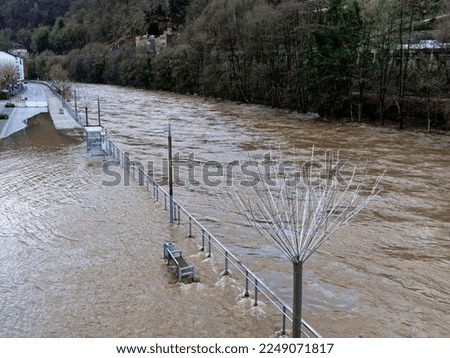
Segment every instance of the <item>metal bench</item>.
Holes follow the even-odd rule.
[[[163,248],[163,254],[165,259],[167,259],[167,265],[174,263],[177,269],[178,273],[178,282],[182,282],[181,281],[183,277],[191,276],[192,281],[195,281],[195,271],[194,266],[188,264],[185,260],[182,255],[182,250],[175,250],[175,245],[170,242],[168,243],[164,243]]]

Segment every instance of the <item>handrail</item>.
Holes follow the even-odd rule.
[[[216,251],[225,258],[225,275],[229,273],[228,266],[231,263],[245,279],[245,289],[244,296],[249,298],[249,286],[252,285],[254,289],[254,305],[258,305],[258,293],[260,293],[281,313],[282,319],[282,323],[281,336],[286,335],[286,321],[293,322],[292,316],[293,312],[292,308],[288,305],[269,288],[260,279],[217,239],[196,219],[180,204],[174,199],[174,219],[179,225],[181,222],[181,214],[185,214],[189,227],[189,237],[192,237],[192,231],[195,227],[201,235],[202,241],[202,249],[205,250],[205,240],[207,237],[208,243],[208,257],[211,257],[211,248],[216,248]],[[168,210],[168,203],[169,193],[163,188],[147,173],[124,152],[107,137],[106,146],[106,151],[120,162],[123,168],[131,174],[136,181],[136,167],[138,167],[137,173],[139,185],[144,185],[144,177],[146,180],[146,188],[149,193],[152,185],[153,197],[158,202],[161,193],[164,199],[164,209]],[[310,325],[302,318],[302,333],[309,338],[321,338],[321,335]],[[62,98],[63,106],[68,109],[68,113],[81,125],[83,125],[80,114],[75,112],[75,110]]]
[[[281,335],[286,335],[286,321],[292,322],[292,308],[288,305],[269,288],[264,284],[262,280],[245,265],[231,252],[178,202],[174,199],[174,221],[181,224],[181,214],[186,217],[189,228],[189,237],[193,237],[192,230],[196,229],[202,237],[202,250],[206,250],[205,245],[206,239],[208,244],[208,257],[211,257],[212,248],[215,248],[217,252],[225,258],[225,268],[224,275],[228,274],[228,265],[232,265],[245,279],[245,297],[250,296],[249,291],[250,284],[255,291],[254,305],[258,305],[258,293],[262,294],[268,302],[272,304],[282,315],[282,324]],[[159,202],[160,193],[164,198],[164,209],[168,210],[167,202],[169,195],[167,191],[158,184],[149,174],[144,172],[143,168],[135,162],[131,160],[129,156],[115,145],[110,139],[107,139],[107,152],[119,161],[124,169],[128,171],[136,181],[136,171],[138,184],[144,186],[144,180],[149,193],[152,186],[153,198]],[[302,319],[302,333],[307,337],[321,338],[320,334],[316,331],[306,321]]]

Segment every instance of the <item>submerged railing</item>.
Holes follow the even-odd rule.
[[[211,257],[214,251],[223,257],[224,275],[229,274],[230,267],[234,268],[244,280],[244,296],[249,298],[253,290],[253,303],[256,307],[259,301],[265,300],[269,303],[277,310],[280,315],[281,321],[281,335],[286,335],[287,322],[292,323],[292,308],[286,304],[232,253],[180,204],[174,199],[174,222],[180,225],[183,217],[188,227],[188,237],[194,237],[198,235],[201,240],[201,251],[204,251],[207,257]],[[120,149],[109,139],[107,139],[107,154],[117,159],[125,170],[138,182],[140,186],[145,186],[147,191],[151,194],[154,200],[163,202],[164,209],[168,211],[169,205],[169,195],[149,174],[145,172],[141,163],[135,162],[124,152]],[[321,337],[306,321],[302,320],[302,333],[307,337],[313,337],[317,338]]]
[[[223,274],[228,276],[231,266],[240,274],[235,277],[242,277],[244,288],[244,297],[250,297],[252,291],[254,307],[258,305],[259,301],[265,301],[275,308],[276,312],[280,315],[281,323],[281,336],[286,335],[287,324],[292,325],[292,308],[288,305],[269,288],[246,266],[216,238],[178,202],[174,199],[174,222],[180,226],[183,217],[188,227],[188,237],[195,237],[198,235],[201,240],[201,249],[210,258],[214,251],[223,258],[224,269]],[[106,141],[106,154],[118,160],[124,169],[138,182],[140,186],[145,186],[147,190],[157,202],[162,201],[165,210],[169,209],[169,194],[156,182],[152,176],[145,172],[143,167],[140,163],[132,161],[130,157],[118,147],[108,138]],[[83,126],[85,122],[85,118],[74,110],[61,96],[54,92],[62,101],[64,107],[68,112],[79,124]],[[302,333],[305,337],[312,338],[321,338],[320,334],[311,327],[306,321],[302,319]]]

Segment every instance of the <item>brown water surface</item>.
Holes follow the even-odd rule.
[[[448,177],[450,137],[345,123],[331,123],[292,113],[263,107],[208,101],[204,99],[106,86],[87,85],[78,87],[78,93],[90,93],[101,98],[102,122],[114,142],[148,167],[152,166],[157,177],[164,177],[164,161],[167,156],[167,138],[154,132],[171,122],[174,150],[182,160],[193,159],[195,181],[188,181],[189,171],[180,161],[180,177],[175,188],[176,199],[209,229],[269,286],[289,303],[291,299],[291,266],[271,243],[264,241],[244,224],[223,202],[223,193],[229,191],[226,176],[207,167],[213,160],[225,167],[234,161],[247,159],[249,154],[262,158],[270,149],[278,148],[291,160],[294,148],[307,155],[313,145],[320,156],[328,149],[339,150],[340,157],[355,165],[370,164],[370,173],[376,175],[386,169],[381,196],[316,252],[305,264],[304,318],[325,337],[450,337],[450,239],[450,181]],[[241,289],[234,277],[220,277],[221,266],[198,252],[198,238],[187,239],[185,226],[169,228],[165,211],[132,182],[127,187],[125,178],[116,186],[102,185],[113,179],[102,171],[102,162],[91,158],[85,153],[84,144],[57,134],[31,128],[28,132],[0,142],[0,219],[1,227],[0,336],[272,336],[280,325],[264,304],[253,309],[250,300],[241,299]],[[169,240],[177,242],[195,263],[200,283],[178,286],[161,261],[161,244]],[[184,319],[167,321],[167,311],[180,313]],[[91,105],[91,120],[97,120],[96,105]]]

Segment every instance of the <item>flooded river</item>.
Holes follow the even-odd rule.
[[[223,193],[230,191],[225,174],[215,170],[252,155],[262,157],[272,149],[279,148],[289,160],[294,147],[306,155],[313,145],[319,156],[331,148],[351,164],[362,166],[368,161],[371,174],[379,174],[387,168],[380,197],[338,232],[307,261],[304,268],[304,318],[325,337],[450,337],[450,178],[450,137],[360,125],[315,121],[313,117],[262,107],[210,101],[199,98],[106,86],[80,85],[77,90],[80,97],[101,98],[101,122],[115,143],[163,179],[167,152],[167,138],[155,132],[171,123],[173,142],[180,174],[174,189],[176,199],[200,221],[287,303],[291,303],[291,266],[271,243],[265,241],[243,223],[223,200]],[[205,336],[241,337],[274,335],[280,324],[263,305],[253,309],[249,300],[241,299],[241,289],[232,277],[220,277],[221,267],[197,252],[196,238],[187,240],[185,227],[169,226],[166,213],[135,183],[122,180],[111,185],[113,177],[103,170],[102,161],[90,158],[80,140],[52,132],[43,118],[25,132],[0,142],[0,207],[1,239],[0,300],[0,336]],[[200,283],[178,286],[160,258],[162,241],[178,242],[195,263]],[[89,104],[91,122],[97,121],[97,104],[94,98]],[[184,318],[167,320],[169,312]],[[190,169],[185,164],[187,159],[194,167]]]

